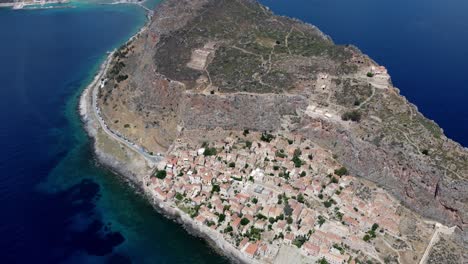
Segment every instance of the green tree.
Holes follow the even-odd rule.
[[[207,147],[206,149],[205,147],[204,154],[203,152],[204,156],[213,156],[217,155],[217,152],[216,148],[212,147],[214,148],[211,148]]]
[[[379,225],[376,223],[374,223],[371,228],[374,232],[375,231],[378,229]]]
[[[292,160],[296,168],[300,168],[303,164],[303,161],[298,157],[300,156],[294,156]]]
[[[226,217],[226,215],[224,214],[220,214],[218,217],[218,222],[220,223],[224,221]]]
[[[363,239],[366,243],[367,242],[371,240],[371,238],[367,233],[366,235],[364,235]]]
[[[323,257],[317,261],[317,264],[329,264],[329,262]]]
[[[301,150],[298,148],[294,150],[293,158],[292,160],[297,168],[301,167],[304,164],[302,160],[300,159],[300,155],[302,154]]]
[[[300,235],[296,237],[292,243],[294,245],[298,247],[299,248],[303,247],[302,246],[307,240],[306,236]]]
[[[342,120],[347,121],[352,120],[350,121],[359,122],[361,120],[361,116],[362,117],[360,112],[356,110],[354,110],[346,112],[341,116]]]
[[[341,168],[335,170],[334,173],[339,176],[342,176],[348,174],[348,172],[346,168],[345,167],[341,167]]]
[[[266,219],[268,218],[264,215],[260,213],[259,213],[256,215],[257,219]]]
[[[167,175],[167,172],[164,170],[159,170],[155,173],[155,177],[159,179],[165,179]]]
[[[300,203],[304,203],[305,201],[304,202],[304,197],[302,193],[299,193],[298,198],[297,196],[297,201]]]
[[[216,185],[212,185],[212,188],[211,193],[215,193],[218,192],[219,194],[220,190],[220,186],[215,184]]]
[[[319,226],[322,226],[326,221],[326,219],[321,215],[319,215],[318,218],[318,222]]]
[[[263,132],[261,136],[261,140],[269,143],[270,142],[275,138],[273,135],[266,132]]]

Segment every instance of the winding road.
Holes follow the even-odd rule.
[[[97,96],[100,88],[101,88],[103,79],[110,66],[114,52],[111,52],[108,57],[104,63],[100,71],[94,80],[90,87],[92,91],[92,111],[96,119],[99,123],[99,125],[102,129],[108,136],[138,153],[146,159],[150,164],[154,164],[160,161],[163,158],[159,155],[152,155],[148,153],[140,146],[139,146],[125,138],[111,131],[100,114],[100,110],[97,103]]]

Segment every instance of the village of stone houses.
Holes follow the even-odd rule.
[[[388,263],[399,262],[416,263],[424,252],[435,226],[414,215],[382,189],[374,184],[348,174],[348,170],[337,162],[334,154],[297,135],[291,134],[274,134],[246,131],[234,132],[222,140],[195,145],[178,142],[153,174],[145,178],[145,185],[155,202],[178,209],[187,214],[199,225],[204,225],[215,231],[228,243],[232,244],[245,256],[253,261],[272,263],[287,256],[289,264],[295,259],[305,263]]]

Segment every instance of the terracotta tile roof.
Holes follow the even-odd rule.
[[[303,246],[304,250],[310,255],[317,256],[320,250],[320,247],[310,242],[307,242],[303,244]]]
[[[251,257],[254,257],[258,249],[258,244],[256,243],[252,244],[249,244],[245,250],[245,253]]]
[[[239,243],[239,246],[242,250],[246,244],[247,244],[249,240],[247,237],[243,237],[245,238]]]

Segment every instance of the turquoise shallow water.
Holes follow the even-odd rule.
[[[2,148],[0,163],[0,203],[2,210],[0,221],[0,256],[3,263],[131,263],[223,263],[227,260],[219,256],[203,241],[188,235],[180,226],[156,213],[151,206],[121,179],[98,165],[92,154],[91,143],[84,131],[77,112],[78,99],[82,90],[91,79],[105,57],[106,52],[119,46],[145,23],[145,15],[142,9],[132,5],[101,5],[80,3],[76,8],[14,11],[0,8],[0,30],[2,38],[0,45],[0,141]]]

